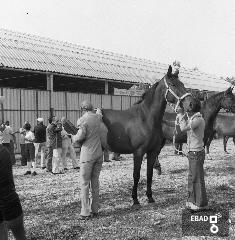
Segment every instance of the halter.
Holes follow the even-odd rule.
[[[187,156],[187,154],[183,149],[181,150],[176,149],[175,144],[175,135],[177,134],[176,125],[175,123],[175,128],[173,134],[173,147],[176,152],[177,150],[178,155],[180,153],[182,153],[183,156]],[[182,116],[181,120],[176,124],[180,124],[182,121],[185,115],[187,115],[188,119],[189,119],[188,113],[187,112]],[[187,142],[186,145],[187,143],[187,147],[189,150],[190,141],[190,137],[189,140],[189,146]]]
[[[187,96],[191,95],[191,93],[186,93],[180,97],[177,96],[174,92],[169,86],[167,83],[165,78],[164,77],[164,82],[167,89],[165,93],[165,99],[167,103],[169,103],[167,99],[167,95],[169,91],[177,100],[176,106],[175,106],[174,110],[176,113],[176,111],[178,107],[178,106],[183,99]]]

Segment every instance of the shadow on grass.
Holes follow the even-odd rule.
[[[77,239],[81,236],[85,229],[82,227],[77,225],[73,225],[65,228],[63,225],[58,224],[58,223],[57,219],[49,224],[43,224],[43,222],[40,224],[37,223],[37,226],[33,226],[33,224],[31,229],[29,229],[30,235],[31,236],[26,239],[35,240],[47,240],[64,239],[68,240]]]
[[[214,188],[216,189],[214,190],[223,191],[234,191],[232,188],[225,184],[223,184]]]
[[[218,167],[211,166],[207,166],[206,168],[205,166],[205,173],[206,171],[208,175],[208,173],[213,173],[217,175],[220,174],[220,175],[222,174],[226,175],[235,173],[234,172],[235,168],[230,166]]]
[[[171,170],[170,173],[173,174],[178,174],[188,171],[188,169],[177,169],[175,170]]]
[[[127,238],[126,240],[149,240],[149,238],[147,237],[134,236],[134,237]]]
[[[167,194],[177,193],[177,190],[174,188],[165,188],[167,189],[163,189],[163,192]]]

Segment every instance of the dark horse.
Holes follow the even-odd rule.
[[[153,166],[161,145],[163,137],[162,128],[162,121],[167,102],[175,103],[179,104],[186,111],[190,110],[195,105],[195,99],[187,93],[183,83],[178,80],[178,75],[172,74],[172,68],[170,65],[166,76],[157,83],[154,84],[144,95],[141,101],[137,104],[133,105],[130,109],[124,110],[116,110],[104,109],[102,110],[104,123],[107,128],[107,143],[111,151],[126,154],[134,153],[134,169],[133,173],[134,183],[132,193],[134,204],[139,204],[137,196],[137,190],[140,174],[141,166],[144,154],[147,153],[147,190],[146,194],[150,203],[154,202],[151,189],[153,172]]]
[[[224,151],[226,153],[228,153],[226,149],[227,142],[230,137],[234,138],[233,139],[234,145],[235,143],[235,116],[227,116],[219,114],[218,113],[214,126],[214,135],[216,135],[218,137],[223,137],[223,141]],[[209,139],[208,144],[208,148],[210,144],[212,140],[212,139]]]
[[[227,90],[216,94],[212,96],[203,102],[201,106],[201,113],[205,121],[204,142],[204,146],[206,146],[206,153],[209,154],[209,146],[211,141],[212,141],[214,134],[214,130],[213,126],[215,122],[216,117],[221,108],[223,108],[229,111],[234,112],[235,112],[235,97],[233,93],[232,92],[232,88],[228,88]],[[166,119],[168,118],[172,119],[173,117],[166,114],[165,115],[163,122],[163,131],[168,140],[173,140],[174,126],[173,122]],[[185,143],[187,138],[186,133],[184,134],[180,133],[182,134],[177,135],[176,133],[175,142],[178,143]]]

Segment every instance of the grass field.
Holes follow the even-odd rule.
[[[14,167],[14,176],[17,191],[20,197],[24,212],[25,225],[27,233],[28,239],[34,240],[81,239],[115,239],[141,240],[164,239],[182,239],[181,233],[181,213],[184,208],[187,194],[187,171],[188,165],[186,157],[178,157],[173,155],[173,147],[171,145],[164,147],[159,159],[162,165],[163,174],[159,177],[154,171],[153,184],[153,195],[156,201],[154,204],[148,204],[145,194],[146,188],[146,161],[142,163],[141,177],[138,190],[138,194],[142,207],[138,210],[132,209],[131,191],[133,182],[132,176],[133,164],[131,155],[124,155],[125,160],[118,162],[104,163],[100,178],[100,190],[101,206],[99,218],[81,222],[78,218],[80,212],[79,189],[79,172],[72,169],[61,175],[53,175],[38,169],[38,175],[34,177],[28,176],[22,176],[26,169],[18,165]],[[206,182],[208,197],[211,205],[222,206],[230,209],[230,216],[232,220],[229,239],[235,239],[235,229],[234,225],[235,215],[234,205],[235,201],[234,194],[234,171],[235,163],[234,159],[235,151],[231,141],[228,142],[228,147],[229,155],[223,154],[222,140],[216,140],[212,142],[211,151],[213,160],[206,160],[205,164]],[[183,239],[217,239],[219,238],[205,237],[184,237]]]

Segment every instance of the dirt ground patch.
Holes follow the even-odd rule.
[[[53,175],[42,170],[38,169],[38,175],[34,177],[28,176],[23,176],[25,168],[18,165],[13,168],[16,187],[22,203],[25,219],[25,223],[28,239],[35,240],[57,240],[61,239],[65,240],[80,239],[113,239],[143,240],[162,239],[182,239],[181,233],[181,213],[184,208],[187,195],[187,181],[188,165],[187,158],[173,155],[173,149],[172,144],[164,147],[159,158],[162,165],[163,174],[159,177],[154,171],[153,182],[153,196],[156,202],[153,204],[147,204],[147,198],[145,194],[146,188],[146,160],[143,161],[141,172],[141,177],[138,191],[138,195],[141,205],[141,209],[137,210],[131,208],[132,203],[131,192],[133,181],[132,176],[133,164],[131,155],[123,155],[125,160],[119,162],[113,161],[109,163],[104,163],[100,178],[100,196],[101,206],[100,217],[97,219],[92,219],[86,222],[77,220],[80,212],[79,189],[79,172],[73,169],[69,169],[66,174],[60,175]],[[234,225],[235,217],[234,202],[235,204],[234,191],[234,187],[235,149],[231,141],[228,142],[228,150],[230,154],[223,154],[222,140],[219,139],[212,142],[211,153],[213,160],[206,160],[205,164],[206,182],[207,191],[210,204],[214,206],[222,206],[229,209],[232,222],[230,229],[230,239],[235,239],[235,229]],[[205,239],[205,237],[198,238],[188,237],[183,239]],[[216,239],[207,237],[206,239]]]

